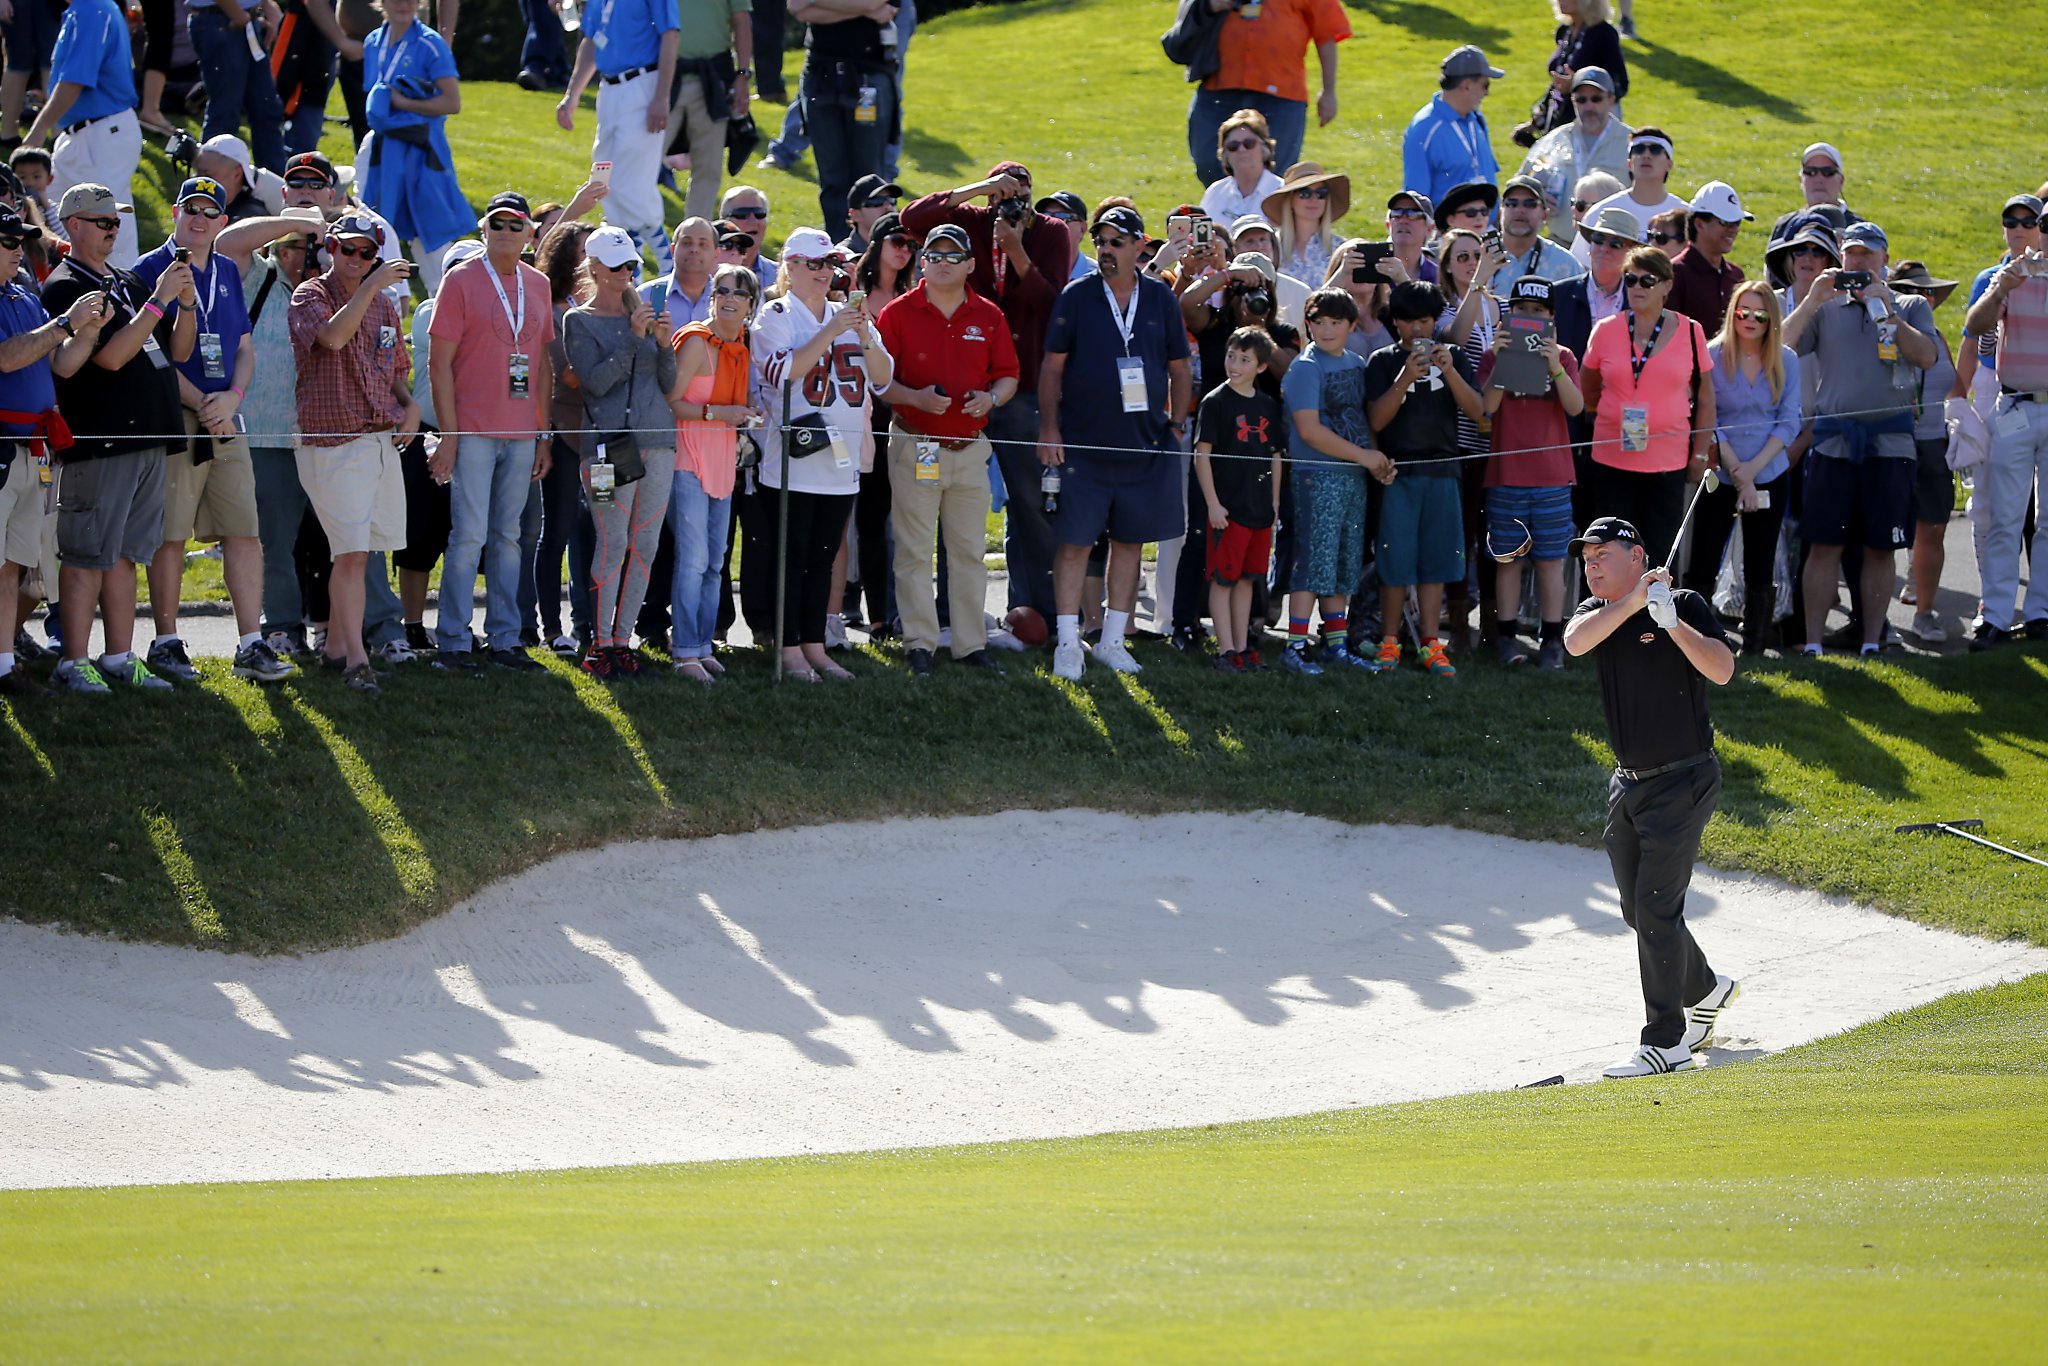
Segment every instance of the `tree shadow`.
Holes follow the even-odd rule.
[[[1786,124],[1811,122],[1802,105],[1774,92],[1748,82],[1726,70],[1690,55],[1637,40],[1626,55],[1631,67],[1669,83],[1686,88],[1705,101],[1735,109],[1754,110]]]
[[[1511,46],[1513,36],[1512,31],[1499,26],[1477,22],[1470,16],[1440,6],[1416,3],[1411,0],[1343,0],[1347,8],[1365,13],[1391,28],[1426,39],[1455,45],[1474,44],[1496,57]]]
[[[914,162],[921,171],[956,181],[972,173],[979,164],[961,144],[913,126],[905,126],[901,158],[906,162]]]

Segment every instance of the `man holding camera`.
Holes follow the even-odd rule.
[[[118,0],[74,0],[63,16],[50,63],[48,96],[21,145],[40,148],[55,134],[46,202],[59,202],[70,188],[81,185],[116,186],[126,192],[139,166],[143,134],[137,117],[132,52],[125,10]],[[132,267],[140,250],[131,218],[123,214],[109,261],[118,268]]]
[[[1861,579],[1863,656],[1876,656],[1894,583],[1896,551],[1910,545],[1918,455],[1913,434],[1920,371],[1929,370],[1941,356],[1931,307],[1925,297],[1895,294],[1887,282],[1888,240],[1881,226],[1866,220],[1848,225],[1841,237],[1843,267],[1821,273],[1784,323],[1784,343],[1818,364],[1817,416],[1806,468],[1800,534],[1810,547],[1802,578],[1808,655],[1819,655],[1828,611],[1835,599],[1845,545],[1856,535],[1865,549]]]
[[[1016,396],[990,415],[987,428],[1006,489],[1005,546],[1009,576],[1008,607],[1029,606],[1050,619],[1055,607],[1052,577],[1056,539],[1037,492],[1041,472],[1036,449],[1041,416],[1037,391],[1046,335],[1055,304],[1071,273],[1072,241],[1064,223],[1032,207],[1032,173],[1020,163],[1008,160],[994,165],[985,179],[953,190],[925,195],[904,206],[901,215],[903,230],[920,239],[948,223],[963,230],[972,256],[971,286],[979,296],[996,304],[1006,320],[1021,372]],[[970,202],[986,198],[986,207]]]
[[[172,303],[176,325],[192,325],[195,340],[189,357],[175,364],[187,443],[167,457],[163,541],[150,563],[148,576],[156,635],[146,657],[153,671],[183,683],[199,678],[177,630],[187,540],[219,541],[223,573],[240,636],[233,662],[234,675],[268,683],[295,672],[261,637],[262,556],[254,468],[240,409],[254,371],[255,351],[248,343],[250,327],[238,264],[213,249],[228,212],[226,188],[212,178],[196,177],[183,182],[174,205],[173,236],[137,261],[136,274],[151,286],[175,263],[186,262],[192,273],[195,294],[190,306]]]
[[[486,254],[457,264],[444,279],[431,323],[430,374],[434,409],[444,436],[428,466],[435,479],[450,482],[452,523],[442,570],[435,667],[472,670],[480,666],[470,657],[474,586],[480,560],[488,580],[486,639],[492,664],[528,672],[541,666],[520,648],[519,533],[530,484],[545,477],[551,461],[552,370],[546,348],[555,335],[547,277],[519,258],[533,237],[529,205],[517,192],[493,196],[480,223]],[[645,303],[629,290],[629,302]]]
[[[421,415],[409,388],[410,356],[389,288],[407,281],[411,269],[403,258],[379,261],[384,230],[365,218],[346,214],[329,225],[325,241],[329,269],[298,286],[292,295],[289,324],[299,370],[297,459],[300,481],[328,539],[333,561],[325,666],[343,668],[343,682],[354,691],[378,693],[378,675],[370,664],[362,631],[369,552],[402,549],[405,539],[405,496],[397,443],[417,432]]]

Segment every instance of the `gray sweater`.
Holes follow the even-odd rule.
[[[633,427],[643,429],[638,440],[644,449],[674,449],[673,418],[665,397],[677,377],[674,351],[652,335],[635,339],[626,316],[602,316],[580,307],[566,313],[563,328],[569,361],[577,376],[584,405],[586,431],[615,431],[625,429],[630,406]],[[627,391],[629,376],[633,382],[629,404]]]

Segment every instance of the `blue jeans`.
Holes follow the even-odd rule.
[[[1207,90],[1197,87],[1191,99],[1188,115],[1188,147],[1197,178],[1206,187],[1226,175],[1218,155],[1218,132],[1223,122],[1239,109],[1252,108],[1264,115],[1275,142],[1273,166],[1281,172],[1299,160],[1305,136],[1308,104],[1249,90]]]
[[[295,454],[291,448],[251,447],[251,458],[259,520],[259,536],[263,562],[262,621],[264,631],[301,629],[304,625],[304,606],[294,558],[294,549],[308,501],[298,478]]]
[[[779,136],[772,141],[768,150],[769,155],[785,166],[794,166],[812,146],[812,139],[804,129],[801,99],[791,99]],[[900,94],[903,70],[918,18],[915,0],[902,0],[897,12],[896,23],[898,35],[898,89]],[[888,145],[884,151],[882,174],[891,182],[898,178],[902,144],[900,140]],[[757,41],[756,64],[761,65]],[[780,71],[779,59],[775,68]]]
[[[404,639],[401,603],[391,586],[389,566],[385,552],[370,553],[366,565],[366,591],[363,636],[366,647],[373,648]]]
[[[239,134],[245,115],[249,130],[249,145],[257,165],[281,174],[286,160],[283,107],[267,61],[251,58],[244,31],[229,27],[225,16],[211,7],[188,16],[188,28],[208,98],[203,130],[205,140],[224,134]]]
[[[709,498],[695,473],[678,469],[671,488],[669,526],[674,539],[674,569],[671,596],[671,654],[676,659],[710,657],[719,613],[722,571],[730,525],[729,500]]]
[[[488,580],[485,634],[489,649],[515,649],[519,644],[518,592],[520,576],[519,535],[533,469],[535,438],[464,435],[457,439],[457,456],[450,486],[452,523],[448,547],[444,555],[436,629],[438,649],[449,654],[469,651],[474,588],[481,560]]]
[[[520,6],[526,22],[526,30],[521,55],[521,68],[533,72],[554,84],[565,84],[571,71],[565,49],[564,32],[556,11],[544,0],[520,0]]]

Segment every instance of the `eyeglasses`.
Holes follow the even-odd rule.
[[[1802,167],[1802,176],[1809,178],[1830,178],[1841,175],[1840,166],[1831,165],[1807,165]]]
[[[120,225],[119,219],[114,217],[92,217],[78,216],[77,220],[105,232],[117,232]]]
[[[1055,210],[1044,211],[1046,216],[1062,223],[1073,223],[1081,221],[1080,217],[1070,211],[1062,209],[1053,209]]]
[[[726,211],[722,216],[726,218],[735,220],[746,219],[754,219],[765,220],[768,216],[769,210],[764,207],[735,207]]]
[[[25,239],[13,237],[0,237],[0,250],[15,251],[21,251],[25,244]]]
[[[2038,228],[2040,224],[2040,218],[2036,216],[2007,216],[2002,218],[2002,226],[2007,229],[2032,230]]]
[[[922,252],[922,259],[928,263],[952,265],[964,264],[969,258],[968,253],[955,250],[939,250],[933,249]]]
[[[223,211],[209,202],[192,201],[179,205],[179,212],[192,216],[212,220],[223,216]]]
[[[622,272],[629,275],[637,275],[639,268],[639,262],[632,260],[628,260],[616,266],[608,266],[594,258],[590,258],[597,267],[615,274]]]
[[[1264,144],[1256,137],[1250,138],[1233,139],[1223,143],[1223,149],[1227,152],[1233,152],[1261,148]]]
[[[1504,209],[1539,209],[1543,206],[1540,201],[1533,199],[1519,197],[1503,199],[1500,206]]]
[[[1662,154],[1664,149],[1656,144],[1646,143],[1638,143],[1631,146],[1628,151],[1629,157],[1634,157],[1649,154]]]
[[[1768,323],[1769,315],[1764,309],[1743,309],[1739,308],[1734,311],[1733,315],[1736,320],[1759,323]]]
[[[1448,211],[1446,216],[1455,218],[1462,217],[1485,218],[1489,211],[1486,205],[1482,203],[1474,203]]]
[[[1476,263],[1479,259],[1479,252],[1466,250],[1454,253],[1450,259],[1454,263]]]
[[[1653,274],[1624,273],[1621,278],[1624,287],[1649,289],[1666,282],[1664,278]]]
[[[1788,253],[1792,259],[1804,259],[1815,258],[1828,259],[1829,255],[1823,248],[1808,244],[1793,246]]]
[[[1574,104],[1583,106],[1604,104],[1609,97],[1603,93],[1595,92],[1596,93],[1575,95],[1572,98]]]
[[[1590,249],[1623,250],[1637,244],[1594,232],[1581,232]]]
[[[284,182],[287,188],[306,189],[325,189],[329,187],[329,182],[323,177],[315,176],[313,177],[287,178]]]
[[[1570,204],[1573,210],[1582,214],[1590,210],[1597,201],[1592,201],[1581,199],[1573,199]]]
[[[713,295],[720,298],[739,298],[752,300],[753,296],[752,292],[741,287],[729,286],[714,286]]]
[[[487,220],[487,230],[501,232],[519,232],[529,225],[525,220],[515,219],[503,219],[494,217]]]
[[[1418,208],[1405,208],[1403,209],[1390,209],[1387,216],[1391,220],[1427,220],[1428,214]]]
[[[914,248],[917,244],[915,240],[907,235],[891,234],[882,239],[886,245],[894,247]]]
[[[338,242],[333,249],[337,256],[365,260],[375,260],[379,254],[379,248],[374,244],[367,244],[359,248],[342,245]]]
[[[1130,245],[1136,239],[1120,234],[1115,235],[1098,235],[1093,238],[1094,245],[1099,249],[1121,250]]]
[[[833,259],[828,257],[811,257],[785,256],[784,261],[789,264],[805,270],[821,270],[829,268],[835,264]]]
[[[882,195],[870,197],[863,205],[857,207],[873,208],[878,207],[892,207],[898,203],[896,196]]]
[[[1662,231],[1651,231],[1648,235],[1648,239],[1651,244],[1662,246],[1678,240],[1677,235],[1673,233]]]
[[[1297,189],[1294,193],[1297,199],[1311,199],[1326,200],[1329,196],[1329,186],[1314,186]]]

